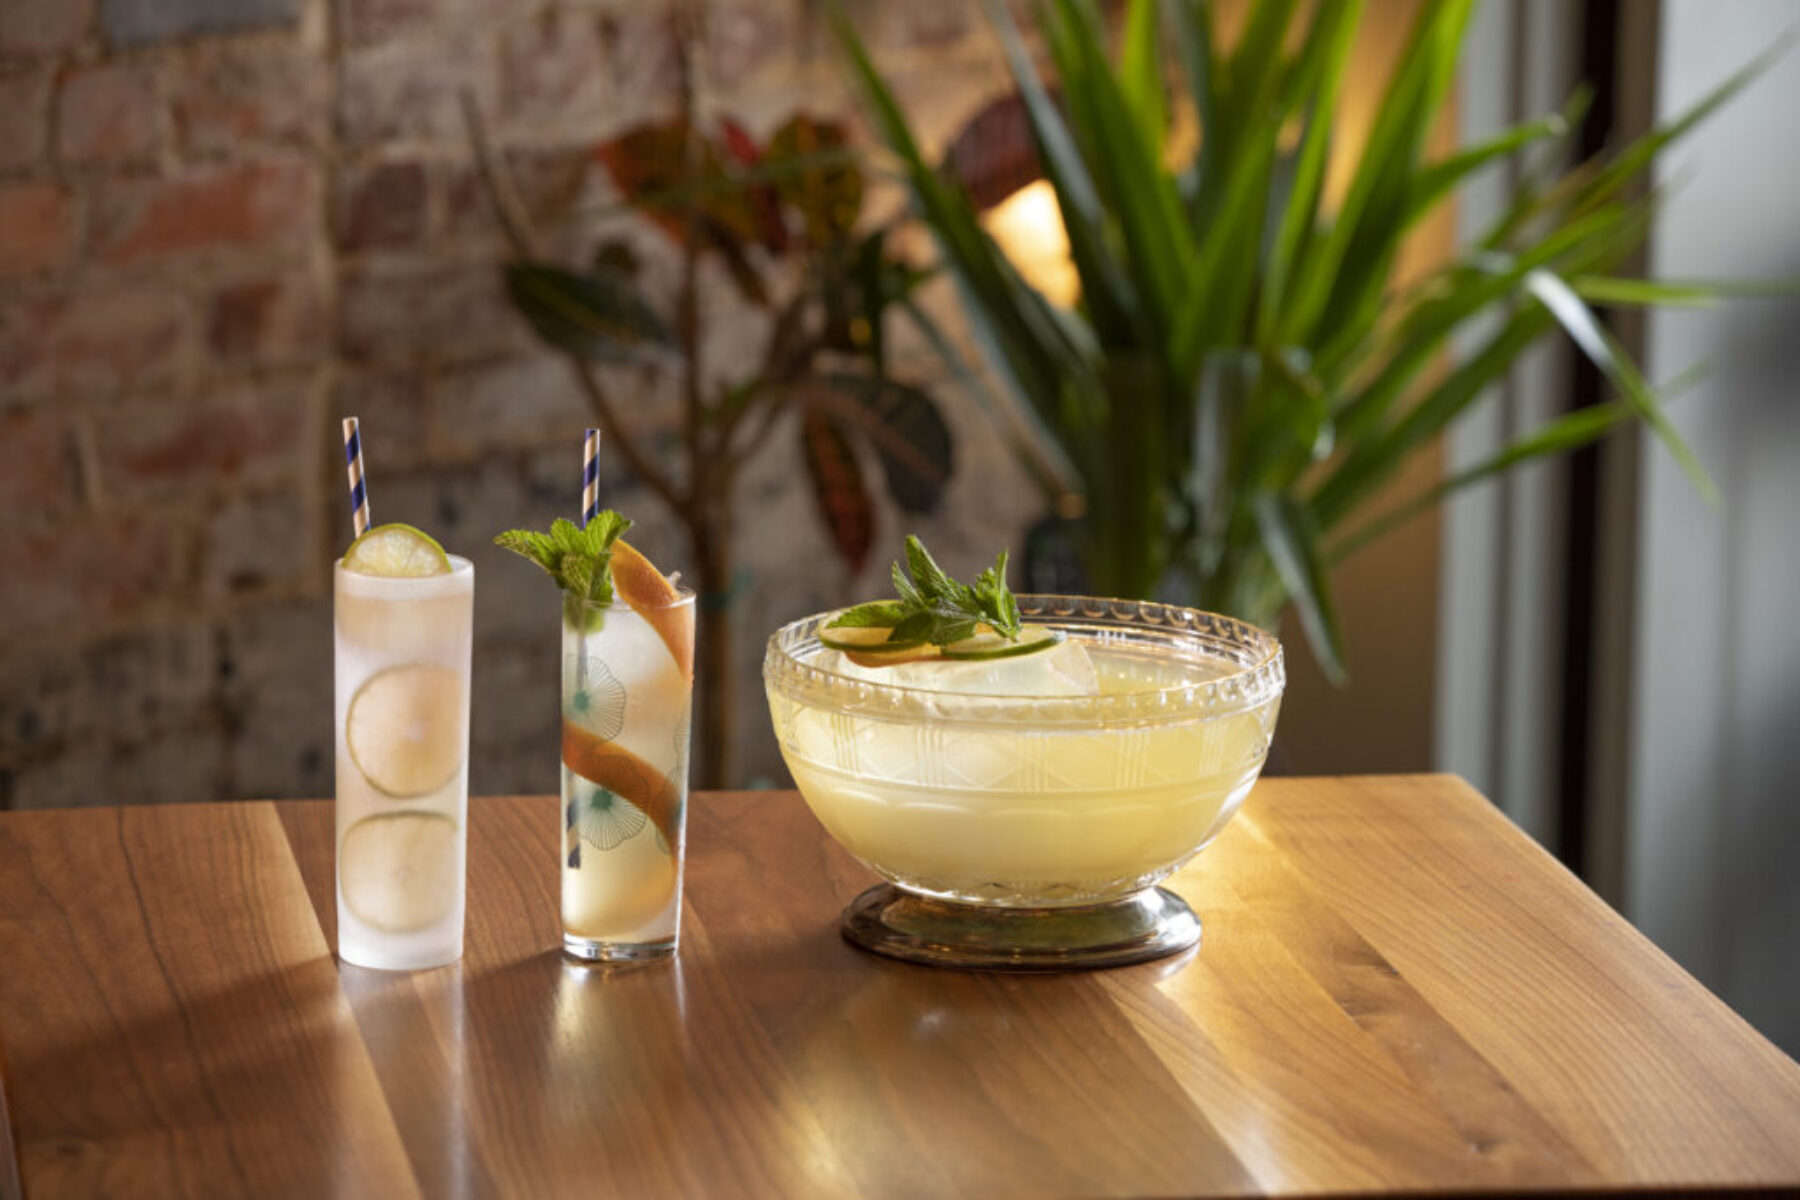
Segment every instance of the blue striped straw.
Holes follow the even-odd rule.
[[[360,537],[370,526],[370,512],[364,475],[358,418],[349,416],[342,421],[350,497],[353,513],[353,527],[355,536]]]
[[[589,427],[585,432],[583,461],[582,527],[599,515],[600,509],[598,490],[598,464],[597,459],[601,430]]]

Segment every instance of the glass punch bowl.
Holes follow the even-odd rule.
[[[856,667],[817,639],[826,612],[778,629],[767,645],[764,676],[774,728],[785,761],[811,811],[845,849],[888,881],[859,896],[843,914],[843,932],[851,942],[891,957],[968,968],[1031,970],[1117,965],[1179,952],[1199,941],[1200,924],[1183,900],[1157,885],[1209,843],[1240,806],[1266,759],[1285,680],[1281,647],[1270,634],[1232,618],[1165,604],[1046,595],[1018,598],[1025,621],[1063,630],[1068,642],[1056,650],[993,664]]]

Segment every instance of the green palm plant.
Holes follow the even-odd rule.
[[[1319,662],[1337,678],[1346,659],[1327,574],[1331,563],[1451,492],[1531,458],[1571,450],[1632,419],[1648,423],[1704,492],[1712,485],[1663,414],[1658,396],[1597,315],[1596,307],[1707,303],[1718,287],[1647,281],[1617,274],[1643,242],[1660,197],[1642,186],[1656,155],[1738,91],[1761,67],[1755,63],[1666,127],[1569,168],[1528,173],[1491,229],[1418,283],[1396,286],[1397,255],[1406,236],[1480,170],[1529,149],[1565,146],[1587,109],[1582,91],[1563,110],[1442,158],[1427,154],[1428,135],[1445,107],[1474,0],[1443,0],[1423,5],[1341,198],[1328,201],[1325,184],[1339,91],[1363,13],[1360,0],[1321,4],[1260,0],[1228,50],[1208,0],[1131,0],[1112,57],[1094,0],[1045,0],[1035,14],[1056,82],[1047,86],[1003,0],[987,0],[1024,108],[1043,174],[1054,188],[1081,288],[1074,308],[1058,308],[1028,285],[981,225],[977,208],[951,173],[932,166],[843,12],[834,18],[879,135],[899,160],[918,212],[933,231],[982,348],[1086,497],[1075,545],[1089,585],[1104,594],[1139,597],[1174,582],[1205,606],[1271,625],[1290,599]],[[1565,415],[1393,509],[1370,513],[1370,500],[1526,350],[1560,327],[1611,384],[1609,400]],[[1173,155],[1169,132],[1183,122],[1200,132],[1195,150]]]

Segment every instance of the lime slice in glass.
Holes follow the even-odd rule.
[[[842,651],[887,652],[910,649],[923,644],[923,638],[898,639],[893,637],[894,630],[890,627],[850,627],[832,628],[828,624],[819,630],[818,635],[821,644],[831,649]]]
[[[449,783],[464,763],[464,684],[460,673],[436,664],[408,664],[385,669],[366,680],[351,699],[346,719],[346,742],[351,758],[372,786],[393,798],[426,796]]]
[[[457,824],[441,813],[408,811],[373,815],[357,822],[345,833],[340,850],[340,885],[346,906],[363,923],[385,932],[400,933],[428,928],[448,916],[455,902],[458,881]]]
[[[385,577],[420,577],[449,574],[452,568],[446,553],[436,540],[412,526],[395,523],[369,529],[352,543],[342,559],[345,569],[362,574]]]
[[[1066,639],[1062,631],[1042,626],[1024,626],[1017,641],[998,633],[981,633],[943,647],[941,652],[943,659],[957,661],[980,661],[1021,656],[1044,651],[1062,643]]]

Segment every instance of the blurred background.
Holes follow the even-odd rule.
[[[506,244],[471,151],[458,96],[471,96],[528,219],[553,248],[591,244],[598,230],[635,249],[653,288],[675,269],[670,248],[627,211],[599,147],[682,108],[764,139],[799,112],[871,141],[821,4],[813,0],[234,0],[8,0],[0,9],[0,808],[331,795],[330,563],[349,540],[337,420],[361,417],[374,520],[415,523],[478,565],[472,791],[548,792],[556,786],[556,598],[531,568],[489,545],[496,531],[574,515],[586,395],[508,303],[499,270]],[[1656,382],[1705,366],[1672,411],[1721,489],[1709,507],[1662,450],[1630,430],[1593,452],[1519,472],[1413,521],[1343,564],[1337,579],[1353,678],[1333,688],[1296,643],[1278,757],[1289,772],[1458,771],[1788,1051],[1800,1050],[1800,877],[1777,857],[1800,835],[1800,628],[1793,520],[1800,515],[1800,304],[1789,295],[1617,323]],[[733,784],[783,785],[757,677],[764,634],[790,618],[878,593],[902,533],[918,532],[955,573],[972,573],[1045,516],[1045,505],[995,422],[918,334],[898,330],[889,354],[935,396],[954,448],[954,472],[928,512],[913,514],[878,496],[861,568],[834,553],[796,437],[774,437],[736,482],[734,577],[727,593],[739,679]],[[1451,118],[1433,139],[1445,150],[1556,108],[1583,79],[1596,89],[1581,148],[1595,150],[1679,112],[1800,24],[1789,2],[1487,0],[1467,42]],[[1800,54],[1789,52],[1657,169],[1669,191],[1643,265],[1653,276],[1800,278]],[[942,151],[1012,86],[980,6],[956,0],[845,5],[929,150]],[[1403,495],[1487,454],[1537,419],[1595,399],[1602,381],[1563,347],[1546,344],[1393,487]],[[1418,4],[1372,3],[1340,105],[1346,130],[1366,128]],[[674,456],[681,399],[670,379],[624,365],[600,369],[624,423],[653,457]],[[619,458],[602,448],[602,497],[641,523],[632,540],[665,568],[693,574],[681,528]],[[707,360],[726,369],[761,346],[769,321],[716,269],[700,289]],[[1499,209],[1508,180],[1488,179],[1412,241],[1404,274],[1440,260]],[[993,225],[1012,254],[1057,268],[1059,230],[1024,203]],[[930,282],[920,300],[973,359],[948,283]],[[905,196],[871,172],[865,214],[897,214]],[[923,262],[931,242],[916,232],[900,248]]]

